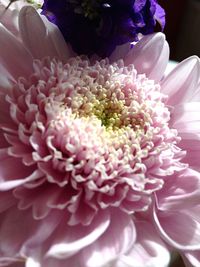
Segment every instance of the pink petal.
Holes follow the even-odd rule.
[[[79,258],[80,257],[76,255],[68,259],[62,259],[64,260],[52,258],[44,258],[42,262],[40,262],[36,259],[29,259],[28,264],[27,263],[26,267],[69,267],[84,267],[84,263],[78,263]]]
[[[52,58],[57,57],[61,59],[67,59],[69,56],[69,51],[61,34],[57,27],[46,21],[46,19],[43,20],[34,8],[29,6],[25,6],[20,12],[19,19],[19,26],[23,41],[34,57],[35,58],[41,59],[47,56],[52,57]]]
[[[9,145],[7,141],[4,133],[1,129],[1,126],[10,125],[12,129],[13,122],[12,119],[8,115],[10,111],[8,102],[5,100],[5,96],[4,94],[0,92],[0,149],[8,147]],[[5,90],[5,91],[9,88],[4,88],[2,86],[0,90]],[[4,74],[3,72],[0,76],[4,76]],[[0,82],[1,85],[1,81]],[[1,80],[1,77],[0,79]]]
[[[89,226],[82,226],[80,225],[72,227],[67,226],[65,222],[64,223],[60,228],[62,231],[58,230],[58,233],[54,235],[53,240],[54,245],[52,245],[47,253],[48,258],[49,257],[54,257],[60,259],[68,258],[82,249],[96,241],[106,230],[108,227],[110,223],[110,217],[108,213],[107,212],[103,212],[98,214],[93,221]]]
[[[75,55],[71,49],[66,43],[66,42],[63,37],[63,36],[60,31],[55,24],[51,23],[46,17],[42,16],[43,21],[48,30],[49,38],[53,44],[56,50],[56,56],[61,60],[65,61],[71,57]]]
[[[126,55],[124,60],[126,65],[130,64],[134,64],[135,68],[137,69],[138,73],[142,74],[145,73],[147,77],[156,81],[160,81],[163,75],[165,70],[168,63],[169,55],[169,48],[168,44],[165,39],[165,35],[161,33],[155,33],[157,34],[153,34],[145,36],[133,47],[127,55]]]
[[[6,66],[3,66],[0,62],[0,74],[1,72],[0,79],[1,88],[0,86],[0,92],[7,93],[8,93],[8,91],[6,91],[13,87],[13,85],[14,79],[11,74],[10,74],[6,68]]]
[[[198,101],[200,101],[200,80],[199,78],[199,82],[196,90],[194,95],[192,97],[191,101],[195,101],[193,102]]]
[[[200,242],[199,244],[200,236],[200,206],[196,206],[198,207],[191,208],[187,210],[173,211],[158,211],[154,210],[154,214],[153,214],[155,222],[161,235],[166,242],[173,247],[177,249],[184,250],[193,250],[200,249]]]
[[[22,260],[21,257],[12,255],[9,257],[0,257],[0,266],[13,267],[25,267],[25,263],[23,258]]]
[[[184,257],[183,258],[184,262],[187,267],[199,267],[200,265],[200,250],[196,250],[198,251],[192,251],[184,253]]]
[[[21,253],[26,256],[30,256],[32,253],[32,251],[37,249],[41,250],[42,247],[44,250],[43,244],[53,233],[60,223],[62,218],[67,214],[58,210],[52,210],[44,219],[40,220],[36,220],[32,218],[32,213],[31,215],[30,210],[29,210],[25,212],[25,217],[29,212],[28,219],[33,221],[31,222],[27,229],[27,238],[23,245],[22,250],[21,248]],[[20,211],[20,215],[22,211]],[[22,216],[24,216],[23,213]]]
[[[15,9],[10,8],[13,7],[13,4],[16,6],[17,5],[13,3],[12,4],[7,10],[6,7],[7,5],[8,7],[9,1],[7,1],[1,0],[0,5],[0,20],[3,25],[16,36],[20,35],[19,34],[18,27],[18,23],[17,18],[18,20],[18,15],[19,11],[15,8]]]
[[[14,159],[6,154],[6,149],[0,149],[0,159],[1,163],[0,168],[0,191],[6,191],[14,188],[18,186],[27,183],[25,182],[33,181],[42,177],[43,174],[38,170],[34,170],[34,168],[30,167],[25,167],[22,163],[20,159],[16,159],[12,160]],[[12,168],[9,167],[12,166]]]
[[[180,134],[183,133],[199,133],[200,131],[200,117],[199,115],[200,111],[200,107],[199,102],[192,102],[188,103],[183,103],[177,106],[175,106],[171,113],[171,116],[170,125],[172,128],[176,128]]]
[[[45,218],[49,213],[51,209],[48,206],[48,201],[50,201],[55,198],[54,192],[57,188],[54,186],[49,185],[44,183],[44,184],[39,187],[35,190],[28,189],[24,187],[19,187],[14,190],[14,195],[19,201],[18,208],[23,210],[32,207],[33,214],[33,218],[37,220]]]
[[[189,164],[190,168],[192,168],[198,171],[200,171],[199,157],[200,153],[200,136],[196,135],[196,137],[194,134],[192,138],[192,136],[188,134],[184,140],[183,137],[180,143],[179,142],[179,147],[187,151],[187,153],[183,160],[186,164]],[[190,138],[191,136],[191,140]]]
[[[200,71],[200,67],[199,58],[195,56],[191,56],[193,57],[188,58],[177,65],[177,67],[163,80],[161,84],[162,90],[163,93],[169,96],[168,104],[173,106],[187,101],[187,102],[191,101],[191,100],[195,93],[197,89],[197,85],[199,80]]]
[[[24,267],[41,267],[40,263],[38,262],[34,259],[30,257],[31,258],[28,258],[26,262],[26,266]],[[57,265],[54,265],[54,267],[57,267]],[[48,264],[47,266],[49,266]]]
[[[125,58],[125,57],[130,50],[131,48],[131,46],[128,42],[127,44],[121,45],[116,47],[115,49],[112,53],[109,58],[109,60],[112,64],[112,62],[116,62],[118,60]]]
[[[160,190],[156,193],[157,203],[158,209],[163,211],[168,210],[174,211],[182,209],[189,209],[193,207],[194,205],[198,205],[199,204],[200,194],[200,173],[195,171],[191,169],[186,169],[183,173],[172,176],[173,177],[168,177],[165,182],[165,186]]]
[[[168,250],[166,246],[162,240],[160,238],[157,232],[153,226],[150,223],[143,221],[138,220],[136,223],[137,235],[137,240],[130,251],[127,255],[122,255],[119,262],[116,267],[129,267],[127,266],[134,267],[143,267],[147,266],[160,267],[164,267],[168,266],[170,259],[170,255]]]
[[[9,267],[25,267],[25,262],[21,261],[22,262],[18,261],[20,262],[16,262],[8,266]]]
[[[3,133],[0,131],[0,149],[3,148],[7,148],[8,146],[8,144],[5,138]]]
[[[12,192],[8,191],[9,192],[5,191],[7,192],[1,192],[0,210],[0,214],[1,213],[5,211],[11,207],[16,203],[16,199],[13,196]]]
[[[21,253],[26,256],[28,250],[42,244],[52,233],[59,223],[60,221],[60,216],[58,212],[53,212],[43,220],[38,221],[33,219],[30,210],[20,211],[14,206],[6,211],[0,215],[0,234],[1,238],[0,247],[0,253],[1,257],[7,257],[14,256],[19,254],[21,249]]]
[[[104,235],[91,245],[86,248],[82,251],[82,257],[83,257],[82,261],[85,262],[85,267],[97,267],[104,266],[109,263],[117,259],[121,255],[127,252],[132,246],[135,241],[136,237],[135,225],[134,224],[132,218],[128,215],[119,211],[112,214],[111,223]]]
[[[7,71],[3,73],[4,75],[8,74],[8,81],[12,76],[14,81],[15,78],[16,79],[21,76],[28,76],[33,72],[32,63],[32,58],[28,51],[23,46],[2,24],[0,24],[0,52],[1,50],[0,56],[0,60],[1,64]]]
[[[177,129],[181,138],[181,142],[179,143],[179,147],[187,152],[185,157],[184,157],[183,161],[190,165],[190,167],[191,167],[197,170],[200,170],[199,160],[200,146],[200,119],[199,115],[200,111],[200,107],[199,102],[188,102],[190,103],[181,104],[177,106],[175,106],[172,112],[170,123],[172,127]]]
[[[185,157],[184,157],[183,161],[190,165],[194,169],[198,170],[200,169],[199,162],[198,157],[199,159],[200,147],[200,119],[199,115],[200,111],[200,107],[199,102],[188,102],[190,103],[181,104],[177,106],[175,106],[172,112],[171,120],[170,121],[171,127],[176,128],[178,131],[181,138],[181,142],[179,143],[179,147],[187,152]]]

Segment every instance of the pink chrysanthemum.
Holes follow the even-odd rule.
[[[0,72],[0,182],[0,267],[11,264],[29,267],[121,267],[168,266],[170,251],[177,250],[184,255],[185,260],[197,267],[200,259],[200,179],[198,158],[200,150],[199,133],[199,78],[200,66],[198,58],[193,57],[182,62],[165,78],[161,80],[168,60],[168,46],[162,33],[145,37],[131,50],[126,53],[126,47],[118,48],[109,59],[96,61],[83,57],[73,56],[56,27],[43,18],[31,7],[24,7],[19,16],[20,42],[1,25],[0,30]]]

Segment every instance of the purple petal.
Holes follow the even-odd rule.
[[[159,23],[161,27],[162,30],[162,32],[165,26],[165,12],[163,8],[158,4],[156,4],[156,9],[154,17],[155,17],[155,18]]]

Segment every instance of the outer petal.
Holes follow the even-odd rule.
[[[174,211],[184,209],[189,209],[199,204],[200,194],[200,173],[195,171],[191,169],[186,169],[180,176],[180,174],[176,176],[168,177],[165,182],[165,186],[160,190],[156,193],[157,205],[158,209],[164,211],[168,212],[170,209],[170,211]]]
[[[39,262],[35,261],[33,258],[29,258],[26,260],[26,264],[25,267],[40,267],[41,266]],[[53,266],[56,267],[56,265]]]
[[[199,157],[200,153],[200,134],[196,135],[190,135],[186,133],[184,137],[184,139],[182,136],[182,140],[179,145],[182,149],[187,151],[187,153],[183,160],[187,165],[188,163],[190,167],[198,171],[200,171]],[[181,135],[183,136],[183,134]]]
[[[154,208],[153,214],[155,222],[162,236],[171,246],[180,250],[200,249],[200,207],[199,203],[200,195],[200,174],[190,169],[186,169],[182,174],[178,176],[170,177],[165,182],[165,188],[159,192],[156,193],[157,203],[158,209]]]
[[[200,205],[196,206],[196,207],[184,210],[178,211],[159,211],[154,208],[154,220],[159,230],[161,235],[168,244],[177,249],[182,250],[195,250],[200,249],[200,241],[199,243],[200,237]]]
[[[4,257],[11,257],[11,262],[15,255],[23,255],[26,250],[32,248],[39,246],[41,246],[44,241],[51,235],[57,225],[59,224],[60,220],[61,213],[55,211],[50,214],[43,220],[37,221],[32,218],[31,210],[21,211],[19,212],[18,207],[14,206],[5,212],[0,214],[0,234],[1,238],[0,247],[0,259]]]
[[[117,61],[117,60],[125,58],[125,57],[127,54],[131,49],[131,45],[128,43],[121,45],[116,47],[114,51],[112,53],[109,58],[109,60],[111,63]]]
[[[200,65],[199,58],[195,56],[191,56],[193,57],[188,58],[177,65],[177,67],[163,80],[161,84],[162,90],[163,93],[169,96],[169,99],[167,103],[168,104],[173,106],[182,103],[191,101],[198,87],[198,83],[200,74]]]
[[[103,212],[98,214],[92,223],[88,226],[84,226],[80,225],[72,227],[68,226],[64,220],[62,225],[58,229],[57,233],[55,233],[52,240],[52,244],[50,248],[47,253],[47,257],[52,257],[60,259],[65,259],[75,254],[82,249],[96,241],[106,230],[110,223],[110,217],[107,212]]]
[[[0,191],[6,191],[14,188],[27,182],[35,180],[40,178],[44,175],[38,170],[36,170],[33,168],[24,166],[21,161],[22,160],[18,159],[13,160],[13,158],[7,155],[6,150],[7,149],[1,149],[0,152],[0,162],[1,160],[0,169]],[[9,167],[12,166],[12,168]]]
[[[5,92],[0,92],[0,125],[2,126],[9,125],[11,129],[16,127],[17,126],[13,125],[13,122],[9,115],[10,111],[10,107],[8,102],[6,100],[6,90],[7,90],[12,87],[8,86],[7,88],[7,86],[4,88],[0,87],[0,90]],[[1,74],[3,76],[4,76],[4,72],[0,72]],[[1,81],[1,77],[0,78],[0,83]],[[1,148],[2,148],[1,144],[0,147]],[[8,145],[7,146],[8,148]]]
[[[15,263],[8,266],[9,267],[25,267],[25,262],[23,261],[19,262],[21,261],[17,262],[15,262]]]
[[[120,261],[118,263],[115,267],[152,267],[150,266],[157,267],[164,267],[168,266],[170,260],[170,256],[169,252],[164,243],[160,238],[157,232],[153,226],[149,223],[145,221],[141,221],[139,220],[137,221],[136,222],[137,236],[137,240],[136,242],[129,253],[120,257]]]
[[[166,77],[178,64],[178,62],[170,60],[169,61],[167,67],[165,71],[164,77]]]
[[[165,70],[168,63],[169,55],[169,48],[168,44],[165,39],[165,35],[161,33],[155,33],[157,34],[153,34],[145,36],[130,50],[130,52],[126,55],[124,60],[126,65],[133,63],[138,72],[142,74],[144,73],[148,76],[147,77],[156,81],[160,81],[163,76]]]
[[[124,213],[118,211],[112,214],[112,218],[110,226],[102,237],[82,251],[83,257],[83,262],[85,262],[85,267],[94,267],[106,266],[111,262],[115,260],[121,255],[127,252],[131,248],[134,243],[136,239],[136,235],[135,228],[134,224],[130,216]]]
[[[83,262],[80,261],[79,258],[81,259],[80,255],[76,255],[72,257],[71,257],[68,259],[60,259],[50,258],[46,258],[41,262],[36,260],[30,257],[26,263],[26,267],[69,267],[85,267]]]
[[[12,80],[17,79],[21,76],[25,76],[27,77],[33,72],[32,63],[32,57],[22,44],[10,33],[8,32],[2,24],[0,24],[0,52],[1,50],[0,59],[0,64],[6,69],[8,74],[9,74],[8,79],[10,75],[14,79]],[[6,74],[5,71],[4,74]]]
[[[35,9],[29,6],[25,6],[20,12],[19,19],[19,26],[23,41],[29,50],[30,50],[34,57],[40,59],[47,56],[52,57],[57,57],[60,59],[67,59],[69,56],[69,51],[61,34],[57,27],[53,25],[44,18],[44,22]]]
[[[16,36],[18,36],[19,35],[17,19],[18,19],[18,15],[19,11],[16,9],[6,8],[10,2],[11,1],[7,1],[1,0],[0,5],[0,22],[10,31]],[[18,2],[17,0],[16,2]]]
[[[193,168],[199,171],[200,169],[199,159],[200,147],[200,115],[199,117],[200,111],[200,103],[198,102],[191,102],[189,103],[181,104],[177,106],[175,106],[173,110],[172,110],[170,123],[172,128],[176,128],[178,131],[181,138],[181,142],[179,143],[179,147],[187,152],[186,155],[183,160]]]
[[[199,125],[200,118],[199,113],[200,115],[200,103],[198,102],[192,102],[188,103],[184,103],[177,106],[172,110],[171,115],[172,113],[170,123],[171,127],[175,128],[177,129],[179,133],[187,133],[199,134],[200,132],[200,123]]]
[[[187,267],[199,267],[200,265],[200,250],[196,250],[198,251],[192,251],[184,253],[184,255],[183,259]]]
[[[199,80],[196,91],[195,92],[195,93],[192,98],[191,101],[200,101],[200,78],[199,76]]]
[[[11,88],[12,88],[13,83],[12,80],[14,80],[12,76],[8,71],[5,66],[3,66],[0,62],[0,74],[1,72],[0,79],[0,91],[4,93],[4,94]],[[0,98],[2,97],[1,95]]]
[[[0,210],[0,214],[1,213],[5,211],[15,204],[16,203],[16,199],[14,198],[12,192],[10,191],[6,191],[8,192],[1,192]]]
[[[70,46],[68,45],[67,44],[62,35],[60,31],[57,26],[49,21],[45,16],[41,16],[45,25],[47,28],[49,36],[49,38],[53,44],[56,50],[57,56],[60,60],[66,61],[69,58],[73,56],[75,56],[75,54],[72,50]]]

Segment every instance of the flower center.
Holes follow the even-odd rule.
[[[125,67],[123,61],[111,64],[106,59],[92,65],[88,59],[78,57],[70,59],[64,66],[61,62],[45,60],[35,62],[36,73],[31,78],[30,83],[24,79],[20,79],[18,87],[19,95],[13,92],[7,100],[13,105],[13,110],[18,110],[13,116],[17,116],[14,121],[19,123],[20,136],[30,135],[28,143],[30,146],[31,156],[29,157],[25,154],[23,161],[30,165],[36,166],[43,175],[41,181],[29,186],[34,190],[35,186],[53,192],[52,202],[47,204],[53,207],[66,208],[72,215],[70,223],[76,218],[76,222],[85,223],[93,218],[98,209],[104,209],[108,207],[118,207],[128,213],[146,210],[151,202],[151,193],[162,188],[164,182],[162,178],[172,174],[176,171],[182,170],[185,166],[180,162],[184,154],[176,145],[179,141],[176,130],[170,129],[168,124],[170,117],[169,111],[165,104],[165,97],[160,91],[160,86],[142,75],[138,75],[133,65]],[[86,209],[89,215],[79,221],[77,215],[79,211],[79,206],[81,211]],[[24,195],[19,192],[19,198],[24,199]],[[26,145],[24,151],[28,151]],[[19,103],[16,109],[16,103]]]
[[[111,99],[109,98],[109,94],[108,90],[102,87],[97,87],[99,88],[94,88],[94,92],[93,90],[88,90],[87,94],[85,95],[84,96],[78,93],[77,95],[73,97],[72,104],[72,110],[77,114],[82,117],[94,116],[101,120],[101,124],[107,128],[111,128],[114,130],[117,128],[122,127],[120,126],[125,125],[122,118],[122,114],[126,113],[126,110],[125,103],[124,99],[119,99],[113,94]]]

